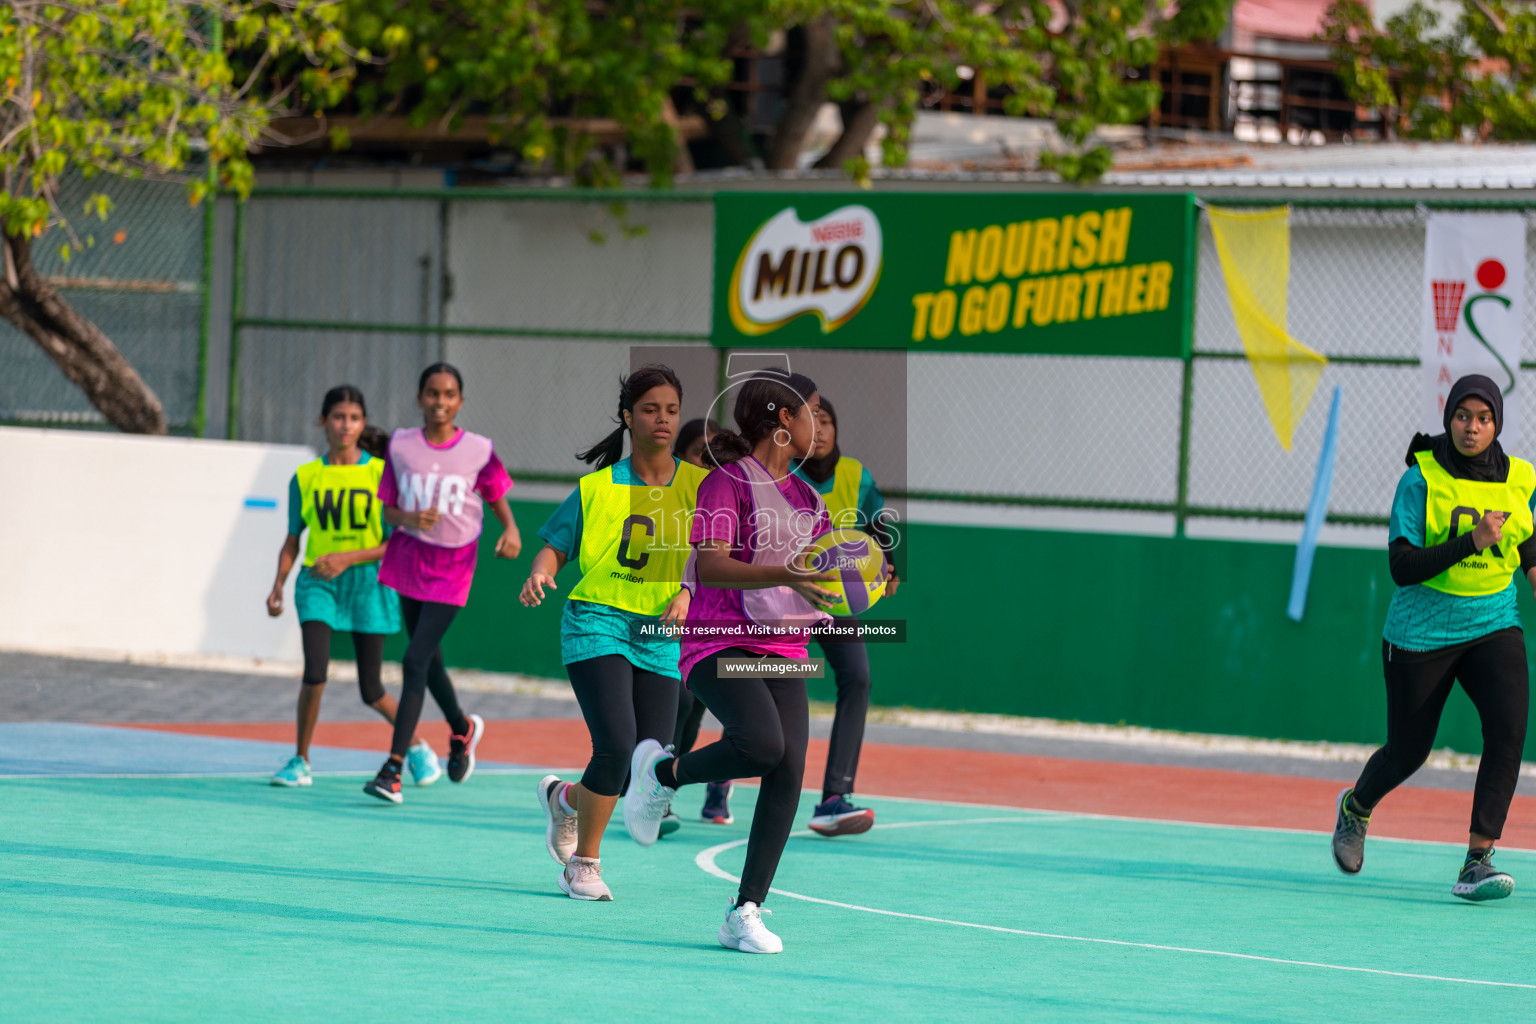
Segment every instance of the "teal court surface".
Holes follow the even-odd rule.
[[[733,827],[690,822],[701,794],[682,793],[683,830],[644,850],[612,825],[602,853],[614,903],[574,902],[559,892],[533,791],[540,771],[484,768],[463,786],[408,787],[401,807],[369,800],[359,771],[318,776],[311,790],[273,790],[259,774],[124,778],[13,773],[0,781],[0,936],[0,1018],[18,1021],[670,1020],[1253,1021],[1536,1020],[1536,917],[1525,889],[1502,903],[1470,905],[1448,895],[1460,849],[1445,844],[1373,840],[1363,876],[1348,879],[1333,869],[1322,834],[1094,817],[871,797],[881,824],[864,836],[829,840],[799,832],[791,839],[768,906],[787,951],[775,957],[725,951],[714,939],[742,863],[754,788],[739,787]],[[1501,864],[1523,885],[1536,886],[1536,853],[1500,851]]]

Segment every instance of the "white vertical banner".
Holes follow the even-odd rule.
[[[1421,350],[1421,429],[1431,434],[1443,433],[1444,402],[1455,379],[1468,374],[1479,373],[1495,381],[1503,393],[1505,420],[1499,441],[1507,451],[1515,451],[1520,444],[1522,392],[1517,386],[1521,353],[1526,255],[1524,216],[1516,214],[1434,214],[1429,215],[1427,226]]]

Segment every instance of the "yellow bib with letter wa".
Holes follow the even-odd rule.
[[[384,466],[383,458],[371,457],[366,463],[350,465],[329,465],[322,459],[305,464],[296,471],[302,505],[302,516],[308,532],[305,549],[305,567],[311,566],[321,555],[376,547],[384,542],[380,507],[376,497]]]
[[[1486,596],[1504,590],[1520,567],[1519,545],[1533,535],[1533,518],[1529,504],[1536,481],[1536,471],[1530,462],[1512,457],[1506,482],[1475,481],[1455,478],[1439,465],[1430,451],[1418,452],[1415,457],[1428,486],[1425,527],[1425,547],[1435,546],[1472,531],[1486,512],[1499,511],[1507,513],[1500,542],[1459,562],[1423,585],[1442,592],[1460,596]]]
[[[588,601],[648,616],[660,615],[681,587],[683,572],[691,552],[688,536],[699,487],[707,471],[680,459],[671,482],[665,486],[614,483],[612,466],[583,476],[579,484],[582,515],[579,560],[582,578],[570,592],[570,599]]]

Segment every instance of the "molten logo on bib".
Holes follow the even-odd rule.
[[[878,281],[882,263],[882,234],[878,219],[868,207],[853,205],[840,208],[815,221],[804,224],[793,207],[784,209],[761,226],[749,240],[737,260],[730,285],[729,308],[733,326],[744,335],[768,334],[802,314],[815,313],[821,320],[823,333],[829,333],[850,320],[871,297]]]

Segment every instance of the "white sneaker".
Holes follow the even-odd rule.
[[[653,845],[658,839],[661,822],[675,794],[675,790],[661,785],[655,777],[654,765],[670,756],[656,740],[648,738],[641,741],[634,750],[631,761],[630,785],[623,799],[623,819],[630,836],[642,846]]]
[[[540,780],[537,791],[539,802],[547,817],[546,838],[546,848],[553,859],[564,866],[570,861],[576,847],[578,838],[577,815],[565,811],[560,802],[559,793],[563,784],[557,775],[549,775]]]
[[[783,941],[768,929],[762,919],[762,914],[772,912],[762,909],[757,903],[747,902],[738,907],[733,903],[718,933],[718,941],[724,947],[750,953],[776,954],[783,951]]]
[[[559,882],[561,889],[573,899],[593,901],[612,901],[612,893],[602,880],[600,862],[598,858],[585,858],[572,856],[562,873]]]

